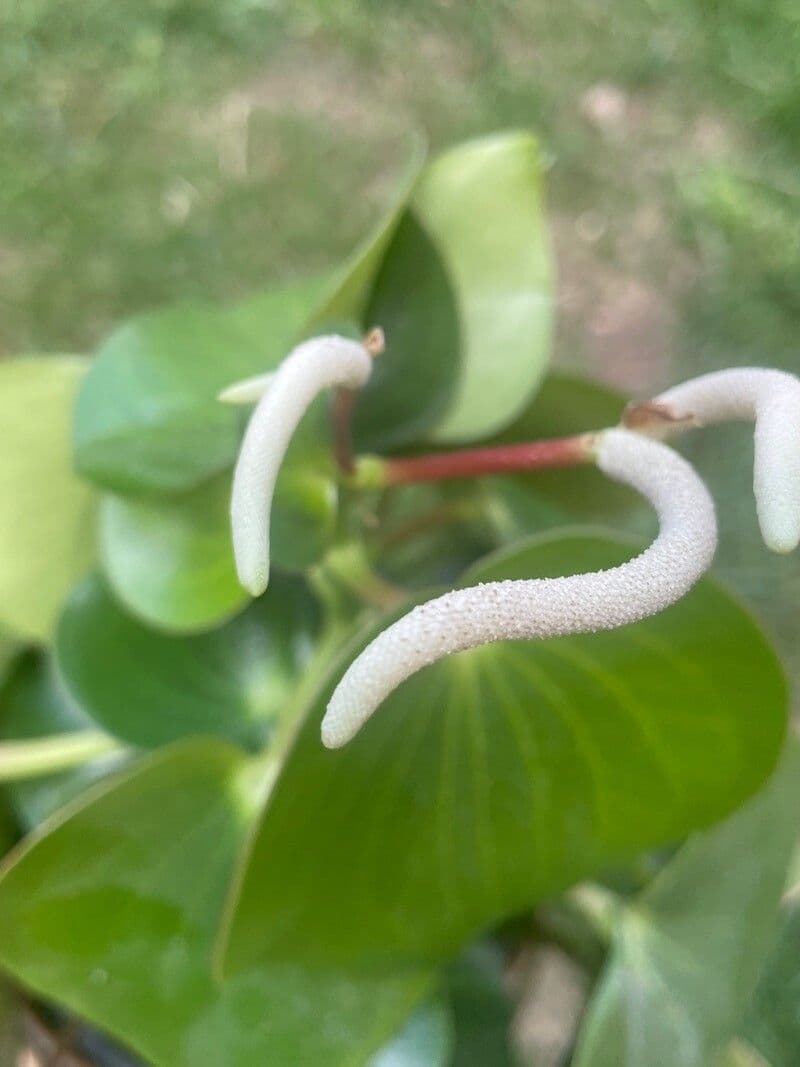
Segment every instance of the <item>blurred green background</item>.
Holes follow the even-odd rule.
[[[800,316],[800,7],[795,0],[558,0],[497,0],[483,3],[437,0],[0,0],[0,352],[89,350],[116,322],[134,312],[187,298],[227,299],[318,268],[347,251],[363,233],[395,184],[412,132],[423,131],[434,147],[509,124],[532,127],[541,137],[558,271],[556,361],[640,394],[702,369],[747,362],[797,369]],[[800,589],[800,565],[764,559],[744,481],[750,445],[736,429],[689,445],[720,498],[725,536],[718,570],[763,609],[790,655]]]

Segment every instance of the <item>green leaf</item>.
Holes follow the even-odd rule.
[[[800,800],[800,751],[793,744],[778,772],[760,794],[722,824],[689,840],[636,903],[621,910],[617,922],[611,959],[586,1015],[575,1062],[580,1067],[708,1067],[737,1031],[775,932],[778,906],[797,830],[796,814]]]
[[[512,131],[459,145],[437,158],[425,172],[412,200],[416,217],[445,265],[456,304],[461,330],[461,366],[457,392],[434,436],[440,441],[458,441],[494,433],[522,410],[541,379],[549,358],[552,315],[551,268],[541,189],[541,166],[537,140],[526,131]],[[420,320],[420,335],[426,325]]]
[[[374,1056],[370,1059],[368,1067],[450,1067],[453,1042],[452,1019],[445,1005],[440,1001],[428,1001],[422,1005],[409,1017],[397,1035]]]
[[[277,363],[285,353],[287,337],[302,326],[303,318],[296,320],[298,302],[291,293],[284,301],[277,299],[271,304],[275,319],[265,316],[264,333],[258,340],[252,329],[236,322],[236,315],[192,305],[180,306],[142,316],[119,328],[101,347],[81,389],[76,409],[74,443],[78,471],[101,485],[119,492],[186,490],[230,466],[239,447],[243,412],[216,400],[218,392],[230,382],[265,370]]]
[[[248,601],[248,595],[238,583],[231,544],[229,512],[230,478],[224,475],[185,494],[168,498],[104,496],[100,516],[101,557],[105,574],[114,592],[129,611],[151,626],[180,633],[209,629],[232,615]]]
[[[374,286],[364,321],[382,326],[386,337],[386,350],[375,360],[373,372],[366,386],[360,391],[353,418],[354,439],[359,450],[383,450],[409,443],[431,430],[441,417],[453,394],[459,366],[459,332],[458,311],[450,279],[438,249],[413,212],[409,211],[402,218]]]
[[[0,915],[5,933],[0,946],[0,961],[22,984],[111,1032],[158,1067],[196,1067],[200,1064],[251,1067],[255,1064],[315,1064],[344,1067],[362,1063],[395,1032],[429,984],[428,976],[305,971],[289,955],[221,983],[211,975],[211,949],[227,889],[263,789],[262,773],[234,749],[219,741],[190,741],[155,754],[61,819],[54,820],[1,870]]]
[[[59,624],[56,645],[59,669],[69,691],[92,718],[116,736],[138,746],[152,747],[192,734],[219,734],[250,747],[261,747],[271,735],[312,652],[321,625],[316,602],[300,580],[276,574],[267,593],[231,622],[206,635],[169,636],[145,627],[121,609],[98,576],[88,579],[71,595]]]
[[[50,658],[42,655],[28,655],[21,660],[3,691],[0,703],[0,737],[7,742],[36,741],[59,735],[84,736],[95,727],[67,692]],[[74,768],[8,784],[5,789],[12,811],[23,828],[29,829],[40,824],[55,811],[96,782],[123,765],[127,757],[125,753],[111,750]]]
[[[63,356],[8,359],[0,362],[0,421],[4,438],[0,452],[0,625],[18,635],[37,640],[48,640],[60,603],[76,579],[90,568],[94,555],[94,509],[92,493],[75,478],[70,465],[69,446],[70,425],[75,394],[88,362],[82,358]]]
[[[677,839],[725,814],[760,785],[773,767],[785,732],[785,685],[774,654],[749,616],[712,582],[704,581],[685,599],[660,616],[617,631],[548,641],[497,644],[447,658],[425,669],[394,692],[353,742],[337,753],[322,749],[318,727],[333,685],[356,651],[352,650],[323,687],[275,785],[257,836],[230,932],[227,966],[233,970],[282,952],[304,933],[315,962],[396,960],[427,963],[449,957],[477,930],[635,852]],[[571,573],[619,564],[631,550],[606,537],[576,533],[539,539],[472,570],[467,582]],[[321,869],[328,889],[324,913],[314,903]],[[264,912],[285,916],[281,929],[263,924]]]
[[[527,132],[513,132],[464,143],[439,156],[423,172],[378,274],[364,321],[383,326],[388,343],[356,408],[354,426],[360,448],[381,449],[398,447],[433,431],[438,440],[459,440],[493,433],[520,411],[539,382],[550,352],[550,267],[540,196],[541,177],[537,143]]]
[[[770,1067],[795,1067],[800,1046],[800,906],[796,886],[788,893],[782,909],[777,937],[761,974],[750,1009],[741,1031],[749,1043],[762,1053]]]
[[[511,1045],[511,1033],[513,1006],[502,987],[503,955],[496,945],[485,942],[472,946],[450,969],[448,979],[450,1001],[453,1010],[456,1040],[451,1067],[513,1067],[515,1061]]]

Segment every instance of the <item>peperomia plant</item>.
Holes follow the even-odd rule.
[[[551,944],[577,961],[593,990],[578,1032],[566,1028],[564,1056],[577,1067],[706,1067],[718,1063],[792,1063],[800,1038],[768,993],[784,958],[770,954],[795,840],[800,768],[786,737],[786,684],[769,642],[745,609],[706,574],[718,541],[714,504],[698,472],[665,441],[679,431],[726,419],[755,419],[755,497],[765,542],[789,552],[800,539],[800,381],[782,372],[752,369],[713,373],[636,404],[583,380],[548,372],[552,280],[534,139],[513,132],[456,147],[430,162],[416,160],[395,205],[354,257],[328,275],[254,296],[231,308],[170,307],[124,324],[90,361],[71,356],[24,357],[0,364],[0,617],[3,671],[0,756],[9,851],[0,871],[0,963],[30,1016],[92,1062],[291,1067],[437,1067],[515,1063],[503,966],[523,946]],[[653,524],[635,494],[654,507],[660,529],[648,548],[637,541]]]

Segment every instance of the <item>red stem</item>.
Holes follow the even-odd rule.
[[[347,474],[352,474],[355,468],[352,444],[351,424],[356,395],[354,391],[340,386],[335,391],[331,408],[331,417],[333,433],[333,448],[336,461],[341,471]]]
[[[579,435],[529,442],[386,459],[384,471],[386,485],[464,477],[473,477],[478,475],[571,466],[587,462],[592,458],[592,434]]]

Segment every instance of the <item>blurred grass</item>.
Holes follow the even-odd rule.
[[[0,351],[89,349],[124,315],[186,297],[224,300],[321,266],[352,247],[388,192],[412,131],[425,131],[434,147],[497,127],[525,124],[539,132],[549,169],[548,192],[560,272],[558,359],[640,392],[714,366],[751,362],[799,369],[800,307],[800,8],[795,0],[497,0],[86,0],[0,0]],[[738,532],[724,542],[720,569],[792,632],[800,590],[800,569],[795,563],[764,563],[744,482],[748,447],[739,433],[694,445],[720,496],[724,527]]]

